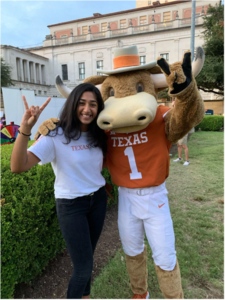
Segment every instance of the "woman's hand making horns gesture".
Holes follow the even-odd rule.
[[[29,107],[28,104],[24,95],[22,97],[24,104],[25,108],[25,112],[22,118],[21,125],[21,127],[25,133],[29,134],[33,126],[34,126],[38,119],[40,115],[45,108],[47,106],[51,99],[50,97],[45,101],[41,107],[32,105],[29,109]]]

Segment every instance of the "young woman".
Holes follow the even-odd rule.
[[[38,163],[43,164],[51,162],[56,177],[54,186],[55,190],[56,206],[59,224],[74,266],[74,271],[68,287],[67,298],[73,299],[84,298],[90,298],[90,292],[91,276],[93,268],[93,254],[103,226],[106,211],[107,199],[105,188],[105,180],[101,174],[103,163],[103,157],[106,151],[106,137],[103,131],[98,127],[96,122],[98,115],[103,108],[104,104],[99,91],[93,84],[85,83],[76,87],[69,96],[60,115],[60,120],[55,131],[51,132],[48,136],[42,136],[27,150],[28,141],[32,128],[36,122],[40,114],[47,105],[51,99],[50,97],[40,108],[32,106],[29,108],[24,96],[25,113],[22,119],[20,130],[13,149],[11,160],[11,168],[12,172],[19,173],[26,171]]]

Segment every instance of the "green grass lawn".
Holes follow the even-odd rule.
[[[223,262],[224,256],[223,239],[224,235],[223,226],[223,193],[224,179],[223,132],[195,132],[190,138],[188,145],[190,166],[183,166],[182,162],[175,163],[171,159],[170,171],[170,175],[166,182],[169,195],[171,213],[173,221],[176,240],[176,250],[181,272],[184,297],[190,299],[217,299],[224,298],[223,293],[223,273],[224,267]],[[129,279],[126,270],[124,252],[120,249],[116,255],[102,271],[98,278],[94,282],[92,288],[91,297],[95,299],[130,299],[132,295],[129,284]],[[153,264],[151,250],[148,245],[148,282],[151,299],[162,299],[163,297],[159,288],[156,275]]]

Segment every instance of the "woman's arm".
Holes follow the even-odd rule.
[[[41,113],[46,106],[50,102],[51,98],[48,98],[44,104],[39,108],[39,106],[34,107],[34,106],[29,107],[26,100],[25,96],[22,96],[25,107],[25,112],[22,119],[20,128],[20,132],[17,137],[15,143],[12,153],[11,160],[11,171],[14,173],[21,173],[28,170],[35,165],[41,160],[28,150],[27,149],[29,137],[31,133],[31,130],[37,121]]]

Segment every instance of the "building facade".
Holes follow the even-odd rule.
[[[43,43],[43,47],[28,49],[31,52],[48,58],[50,63],[50,72],[51,84],[54,85],[54,77],[59,74],[67,85],[71,88],[82,82],[84,78],[97,74],[96,68],[113,69],[113,55],[115,47],[124,47],[136,44],[138,47],[141,63],[150,62],[157,59],[158,56],[163,56],[171,63],[182,59],[183,53],[190,48],[191,22],[191,1],[171,1],[165,3],[142,7],[130,10],[103,15],[96,13],[91,17],[57,24],[49,25],[50,34],[46,36],[46,40]],[[195,46],[203,45],[202,27],[203,21],[202,15],[206,15],[209,1],[197,1],[196,7],[195,32]]]

